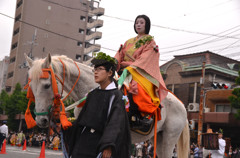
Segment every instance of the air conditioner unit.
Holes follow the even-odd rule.
[[[199,111],[199,104],[197,103],[189,103],[188,107],[188,111],[191,112],[195,112]]]
[[[210,112],[210,108],[205,107],[204,109],[204,113],[209,112]]]

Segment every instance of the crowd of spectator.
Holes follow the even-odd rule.
[[[202,146],[198,146],[197,144],[193,143],[192,143],[190,147],[190,158],[213,158],[211,154],[211,150],[205,150],[206,154],[205,152],[205,157],[203,153],[204,151],[204,150]],[[224,157],[225,158],[240,158],[240,149],[238,148],[234,148],[234,150],[232,146],[231,145],[228,152],[225,152]]]
[[[154,148],[151,142],[150,141],[146,141],[144,142],[133,144],[132,143],[131,158],[153,158],[153,154]]]
[[[23,131],[19,132],[10,132],[7,138],[7,143],[11,145],[12,146],[17,146],[21,147],[24,143],[26,139],[27,146],[32,147],[41,147],[44,141],[45,141],[46,147],[50,149],[57,150],[61,149],[61,144],[60,137],[58,134],[54,134],[49,136],[49,139],[47,139],[47,135],[44,133],[23,133]]]

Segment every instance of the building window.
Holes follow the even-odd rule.
[[[17,42],[12,45],[12,50],[16,48],[18,44]]]
[[[172,85],[168,85],[166,86],[168,90],[172,91]]]
[[[15,18],[15,22],[19,21],[21,18],[21,14],[20,14]]]
[[[81,47],[83,46],[83,43],[79,41],[77,44],[80,48]]]
[[[171,91],[178,97],[180,96],[180,85],[178,84],[174,85],[176,84],[172,85],[167,85],[167,89]]]
[[[180,97],[180,93],[182,92],[180,88],[180,85],[174,85],[174,93],[179,99]]]
[[[45,23],[47,24],[45,25],[50,25],[50,20],[48,19],[46,19]]]
[[[80,20],[85,21],[86,21],[86,17],[85,16],[81,16],[80,19]]]
[[[94,31],[88,30],[87,30],[86,35],[92,35],[90,34]]]
[[[79,33],[82,34],[84,34],[84,29],[79,29]]]
[[[9,78],[13,77],[13,71],[9,73],[8,74],[7,78]]]
[[[19,28],[17,28],[16,30],[15,28],[13,35],[15,35],[19,33]]]
[[[194,91],[195,84],[194,83],[190,83],[189,86],[189,92],[188,97],[189,95],[188,99],[188,103],[193,103]]]
[[[18,8],[22,5],[23,1],[24,0],[20,0],[17,4],[17,8]]]
[[[11,63],[15,62],[15,59],[17,58],[14,57],[10,59],[10,63]]]
[[[190,83],[189,86],[188,101],[188,103],[193,103],[194,93],[195,83]],[[200,101],[201,86],[200,83],[197,83],[197,87],[195,88],[197,88],[196,93],[196,102],[199,103]]]
[[[83,7],[86,7],[87,5],[88,4],[84,2],[82,3]]]
[[[81,55],[76,54],[76,59],[80,61],[81,59]]]
[[[48,38],[48,33],[44,33],[44,38]]]
[[[230,104],[217,104],[215,105],[216,107],[216,112],[233,112],[233,114],[236,110],[233,108],[232,108]]]
[[[80,61],[82,56],[83,55],[76,54],[76,59]],[[87,61],[87,55],[84,55],[83,60],[83,61]]]
[[[11,90],[11,86],[6,86],[6,92],[10,92]]]

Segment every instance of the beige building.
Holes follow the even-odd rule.
[[[4,88],[5,90],[5,84],[7,76],[7,71],[9,63],[9,57],[7,56],[5,56],[3,60],[0,61],[0,94]]]
[[[6,91],[10,93],[14,90],[15,85],[19,82],[23,87],[27,81],[27,70],[25,60],[24,53],[33,58],[42,58],[46,57],[48,53],[62,55],[66,55],[76,61],[80,61],[81,62],[88,59],[92,56],[92,52],[99,51],[101,46],[94,42],[102,37],[102,33],[97,31],[98,28],[103,26],[103,21],[98,18],[104,14],[104,9],[99,7],[99,0],[64,0],[60,1],[56,0],[17,0],[14,28],[11,47],[10,60],[7,76],[6,87]]]

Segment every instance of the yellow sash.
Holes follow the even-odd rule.
[[[154,105],[159,106],[160,102],[160,100],[157,96],[154,89],[155,89],[153,84],[137,72],[134,68],[130,67],[125,68],[131,73],[133,80],[134,80],[139,84],[142,86],[145,91],[151,98]]]

